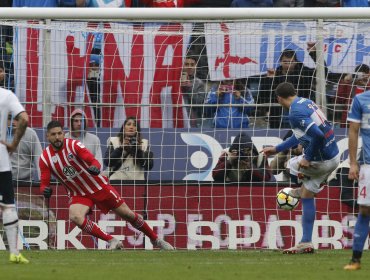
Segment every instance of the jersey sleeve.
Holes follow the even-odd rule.
[[[358,96],[355,96],[353,100],[348,114],[347,121],[353,122],[360,123],[362,118],[362,110],[361,105],[359,101]]]
[[[15,94],[10,94],[8,97],[9,111],[15,116],[16,116],[20,113],[25,111],[24,107],[20,104],[19,100]]]
[[[74,145],[74,149],[76,153],[76,155],[84,161],[89,166],[93,165],[101,169],[101,165],[99,162],[89,150],[79,141],[76,141],[72,144]]]
[[[314,121],[309,117],[311,116],[305,112],[307,111],[302,109],[304,108],[296,108],[290,112],[289,119],[292,126],[293,131],[294,130],[298,129],[304,131],[302,132],[306,132],[314,123]]]
[[[39,160],[40,176],[40,192],[42,193],[47,186],[48,188],[50,184],[51,172],[49,166],[48,166],[44,157],[43,154],[42,154]]]

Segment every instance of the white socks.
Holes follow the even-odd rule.
[[[3,224],[7,237],[9,248],[10,253],[12,253],[18,255],[19,251],[17,247],[18,239],[18,216],[15,207],[4,207],[3,210]]]

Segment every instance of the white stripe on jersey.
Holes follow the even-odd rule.
[[[78,178],[82,186],[86,188],[89,193],[93,193],[93,191],[88,186],[85,180],[81,177],[77,171],[76,172],[76,176],[72,178],[70,179],[66,179],[72,183],[76,183],[73,181],[76,180],[76,177]],[[65,162],[68,162],[67,155],[64,153],[66,152],[64,148],[62,151],[62,155]],[[84,195],[85,193],[82,189],[79,184],[75,184],[73,185],[81,191]],[[68,145],[67,148],[68,150]]]
[[[43,154],[42,153],[40,157],[47,167],[49,167],[49,165]]]
[[[62,182],[66,181],[60,176],[60,175],[58,171],[50,151],[50,147],[49,145],[46,149],[50,162],[54,175]],[[73,196],[77,195],[75,188],[82,194],[84,195],[85,193],[76,185],[72,188],[66,183],[68,186],[68,190],[73,191]],[[54,158],[55,156],[56,162],[58,162],[59,167],[63,172],[63,167],[61,161],[61,160],[58,155],[58,154],[55,153]]]
[[[305,132],[300,129],[296,128],[294,128],[293,131],[294,134],[297,139],[298,139],[304,136],[305,134]]]
[[[94,192],[89,186],[89,184],[79,175],[83,172],[89,176],[91,175],[86,171],[86,167],[81,166],[81,164],[73,156],[73,160],[81,169],[81,173],[77,173],[77,175],[78,179],[82,182],[83,186],[91,193],[95,193]],[[68,139],[66,140],[66,144],[67,152],[64,148],[63,151],[63,155],[66,162],[68,162],[66,152],[71,153],[70,146],[69,148],[69,143],[70,139]],[[102,189],[98,183],[94,180],[90,180],[96,187],[97,188],[100,190]],[[72,150],[74,145],[76,141],[74,139],[72,142]]]
[[[364,129],[370,129],[370,114],[367,114],[363,113],[362,115],[361,128]]]
[[[102,188],[99,184],[95,179],[95,178],[91,176],[91,175],[87,170],[87,169],[89,166],[83,161],[82,160],[80,165],[80,161],[78,161],[74,156],[73,160],[76,164],[77,165],[81,168],[82,172],[87,175],[88,179],[93,183],[98,190],[101,190]],[[74,145],[80,143],[75,140],[72,140],[72,144],[71,144],[73,152],[76,154],[74,147]],[[95,193],[94,192],[93,190],[90,189],[88,184],[86,184],[86,187],[90,190],[91,190],[91,193]],[[68,144],[67,144],[67,149],[69,154],[71,152]],[[67,143],[71,140],[72,139],[67,139]],[[103,180],[106,185],[108,183],[104,180]],[[82,163],[83,165],[83,166],[81,165]],[[83,180],[83,178],[80,179]]]

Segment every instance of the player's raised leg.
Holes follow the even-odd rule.
[[[118,240],[111,235],[105,232],[94,222],[87,218],[87,214],[90,210],[90,207],[86,205],[76,203],[70,205],[69,212],[70,220],[76,224],[80,229],[89,234],[93,236],[108,242],[109,246],[109,249],[119,249],[123,248],[122,242]]]
[[[149,237],[153,245],[158,248],[164,250],[174,250],[174,247],[169,243],[162,239],[158,238],[157,234],[152,230],[142,217],[142,216],[134,212],[128,207],[126,203],[122,203],[118,208],[114,209],[114,213],[115,212],[122,218],[131,223],[133,227],[144,233],[145,235]]]

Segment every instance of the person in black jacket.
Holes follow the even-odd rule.
[[[257,99],[257,103],[261,104],[264,103],[272,104],[277,102],[274,92],[278,85],[284,82],[288,82],[292,84],[296,90],[299,97],[303,97],[315,101],[316,72],[316,68],[312,68],[305,66],[302,62],[298,61],[295,50],[289,49],[285,49],[281,54],[279,61],[280,61],[280,65],[275,69],[268,69],[266,76],[261,78],[261,83]],[[283,110],[280,106],[271,106],[262,112],[267,115],[270,128],[289,128],[290,126],[287,119],[287,110]],[[309,42],[307,45],[307,50],[311,58],[316,62],[316,50],[315,43]],[[327,74],[327,69],[325,65],[325,70]]]
[[[248,134],[242,133],[236,136],[231,146],[222,153],[217,164],[212,172],[213,178],[216,182],[265,182],[270,181],[273,177],[266,158],[259,155],[257,149],[253,143],[251,138]]]

